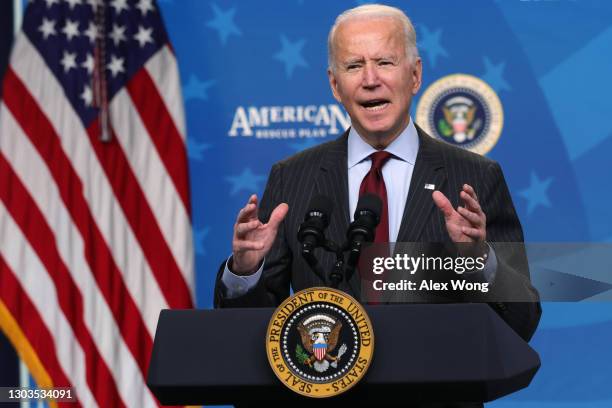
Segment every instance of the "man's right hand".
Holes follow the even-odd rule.
[[[233,254],[233,260],[230,270],[237,275],[248,275],[256,272],[262,260],[269,251],[273,244],[276,237],[279,226],[285,217],[288,211],[288,205],[284,203],[279,204],[273,211],[267,224],[263,224],[258,218],[257,196],[255,194],[250,197],[246,206],[240,210],[235,224],[232,244]]]

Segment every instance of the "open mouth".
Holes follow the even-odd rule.
[[[384,99],[374,99],[366,101],[360,103],[360,105],[369,111],[374,112],[382,110],[390,103],[388,100]]]

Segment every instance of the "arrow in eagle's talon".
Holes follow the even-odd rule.
[[[347,348],[346,344],[343,343],[340,348],[336,357],[336,360],[331,363],[331,365],[333,368],[337,368],[338,362],[339,362],[342,355],[346,352]]]

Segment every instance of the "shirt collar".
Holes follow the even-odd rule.
[[[418,133],[411,117],[408,125],[396,139],[384,150],[392,154],[397,159],[402,160],[414,165],[416,160],[419,144]],[[357,132],[354,127],[351,127],[348,138],[348,167],[349,169],[366,159],[377,150],[367,143]]]

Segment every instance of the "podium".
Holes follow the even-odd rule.
[[[355,387],[341,395],[323,400],[299,396],[287,389],[274,375],[267,360],[265,348],[265,332],[274,309],[163,310],[160,315],[147,380],[149,387],[163,405],[210,405],[297,406],[310,404],[334,406],[348,404],[356,406],[400,403],[404,406],[411,402],[428,402],[463,401],[484,402],[493,400],[528,386],[540,366],[539,355],[524,341],[486,304],[404,304],[366,307],[374,329],[375,349],[372,363],[364,379]]]

